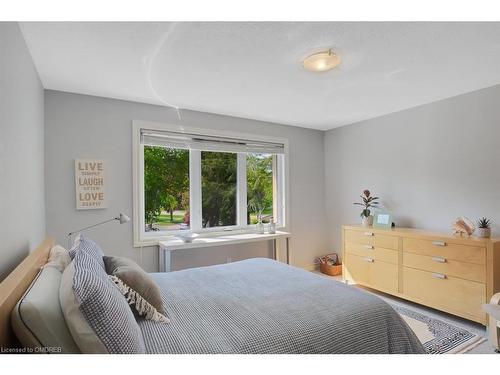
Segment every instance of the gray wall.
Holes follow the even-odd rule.
[[[229,130],[288,138],[290,142],[290,175],[291,229],[293,236],[291,243],[293,264],[304,267],[311,267],[315,256],[327,251],[326,218],[324,203],[324,171],[323,132],[244,119],[190,111],[182,111],[180,121],[175,111],[164,107],[110,99],[52,91],[46,91],[45,97],[46,165],[46,178],[47,232],[66,246],[66,233],[123,212],[132,215],[132,120],[144,120],[188,125],[198,127]],[[107,209],[79,211],[75,209],[74,158],[102,158],[108,160],[108,178],[109,203]],[[132,248],[132,223],[121,225],[112,223],[92,230],[89,235],[101,244],[106,253],[126,256],[139,261],[148,271],[156,271],[158,266],[156,247]],[[229,256],[233,261],[244,258],[270,255],[269,244],[241,245],[233,248],[206,249],[174,254],[172,261],[174,269],[225,262]]]
[[[17,23],[7,22],[0,22],[0,240],[0,281],[35,247],[43,240],[45,232],[44,185],[44,133],[43,129],[44,111],[44,95],[42,86],[21,32]]]
[[[397,225],[449,232],[452,220],[463,215],[475,220],[481,216],[491,217],[495,221],[494,232],[500,235],[500,85],[489,88],[328,131],[325,135],[325,176],[328,223],[330,228],[330,243],[338,249],[340,242],[340,224],[359,222],[360,209],[351,203],[359,200],[360,191],[367,188],[380,197],[385,206],[394,216]]]

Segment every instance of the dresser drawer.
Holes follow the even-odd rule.
[[[446,275],[473,281],[484,283],[486,282],[486,270],[485,265],[470,263],[466,263],[438,256],[431,257],[429,256],[405,252],[403,255],[403,265],[407,267],[413,268],[436,273],[440,273]]]
[[[408,252],[433,257],[433,256],[456,260],[462,262],[484,265],[486,262],[486,249],[483,247],[478,247],[458,244],[450,243],[445,240],[441,241],[437,241],[421,239],[405,238],[403,240],[403,249],[404,253]]]
[[[365,245],[372,245],[378,247],[397,250],[399,247],[399,238],[395,236],[392,236],[376,233],[367,228],[367,229],[362,231],[350,230],[345,230],[345,243],[355,243]]]
[[[345,243],[345,249],[346,253],[348,253],[364,257],[369,257],[378,260],[394,264],[398,264],[398,250],[387,249],[366,244],[352,243]]]
[[[486,288],[485,284],[475,282],[447,276],[444,278],[440,278],[441,275],[425,271],[403,267],[403,293],[409,297],[438,308],[444,309],[463,316],[472,317],[481,320],[485,316],[481,309],[481,305],[486,302]]]
[[[398,290],[398,266],[390,263],[384,262],[368,257],[362,257],[348,253],[347,252],[344,262],[346,271],[352,280],[373,288],[396,293]]]

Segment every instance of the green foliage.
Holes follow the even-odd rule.
[[[169,194],[167,194],[164,198],[162,202],[162,207],[170,213],[171,221],[173,221],[173,212],[176,208],[179,205],[177,200],[173,195]]]
[[[477,223],[479,228],[487,229],[491,227],[491,223],[492,223],[491,219],[488,219],[485,217],[481,218],[480,218]]]
[[[236,190],[237,174],[237,154],[220,152],[202,152],[201,157],[202,191],[202,227],[227,226],[236,224],[236,198],[237,194]]]
[[[257,216],[257,221],[261,219],[263,213],[272,209],[273,201],[273,180],[272,159],[272,155],[250,154],[247,157],[247,188],[248,210],[248,223],[250,223],[250,214],[255,213]]]
[[[189,151],[159,147],[144,146],[144,177],[145,211],[145,221],[151,227],[161,214],[162,209],[170,212],[172,218],[174,209],[188,209],[189,201],[184,199],[185,194],[189,189]]]

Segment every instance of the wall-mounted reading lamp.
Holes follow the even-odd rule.
[[[130,221],[130,218],[126,215],[120,212],[119,216],[91,225],[75,231],[68,233],[68,251],[71,247],[71,238],[73,234],[78,233],[109,222],[114,221],[119,221],[120,225],[126,223]]]

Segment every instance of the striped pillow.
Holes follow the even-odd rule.
[[[72,247],[69,251],[70,258],[74,259],[77,253],[81,252],[85,252],[101,265],[102,268],[105,269],[103,258],[104,255],[102,249],[95,242],[88,238],[84,236],[80,233],[76,238]]]
[[[72,285],[70,289],[61,284],[60,299],[66,321],[76,343],[84,353],[94,353],[98,352],[113,353],[145,353],[145,347],[141,331],[134,316],[125,298],[120,291],[109,278],[104,269],[98,261],[86,251],[77,251],[71,264],[64,271],[63,280]]]

